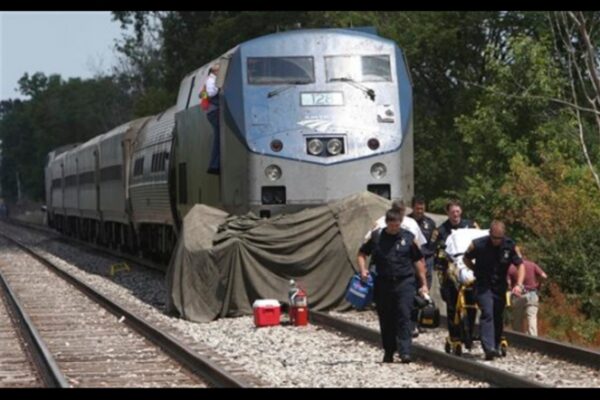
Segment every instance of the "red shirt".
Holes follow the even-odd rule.
[[[523,283],[524,286],[527,291],[532,290],[537,290],[540,284],[536,276],[542,276],[545,272],[535,263],[529,260],[524,259],[523,263],[525,267],[525,277]],[[508,270],[508,275],[512,288],[517,284],[518,271],[516,266],[511,264]]]

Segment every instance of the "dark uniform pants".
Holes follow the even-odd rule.
[[[426,273],[426,277],[428,290],[431,290],[433,274],[434,261],[434,257],[432,254],[431,256],[425,257]]]
[[[461,340],[461,331],[460,324],[455,324],[454,322],[456,310],[456,305],[458,297],[458,290],[455,285],[451,280],[444,278],[440,288],[440,293],[442,298],[446,303],[448,332],[450,337],[453,341],[457,341]],[[467,321],[470,336],[472,339],[477,310],[474,308],[467,308]],[[474,299],[469,298],[470,293],[467,293],[466,300],[469,304],[474,304]]]
[[[392,353],[398,350],[399,355],[411,355],[410,347],[412,342],[411,327],[411,313],[414,307],[414,298],[416,293],[414,276],[410,276],[403,279],[394,280],[389,277],[379,277],[375,279],[374,295],[380,326],[383,348],[386,353]]]
[[[503,314],[506,303],[505,290],[500,294],[490,288],[477,287],[477,301],[481,311],[480,320],[480,333],[482,345],[485,352],[489,352],[493,350],[498,350],[503,332]]]

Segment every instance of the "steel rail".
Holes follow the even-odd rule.
[[[47,387],[56,388],[67,388],[70,386],[68,382],[42,338],[15,294],[10,287],[4,277],[0,270],[0,281],[10,307],[16,315],[16,322],[22,336],[28,345],[27,350],[32,358],[35,365],[43,380]]]
[[[419,344],[413,343],[412,348],[416,357],[426,361],[431,362],[434,366],[461,373],[475,379],[481,380],[500,387],[529,387],[544,388],[550,386],[528,380],[520,376],[474,361],[450,355],[438,350],[435,350]],[[363,340],[377,346],[380,346],[380,333],[373,329],[368,328],[364,326],[340,319],[321,312],[310,311],[310,321],[325,327],[336,330],[346,335]]]
[[[232,387],[237,388],[250,387],[251,385],[244,380],[229,373],[220,366],[195,351],[168,333],[148,323],[134,313],[127,310],[122,306],[100,293],[77,278],[64,271],[47,259],[19,241],[0,232],[3,237],[12,242],[49,268],[53,272],[76,287],[83,293],[119,318],[124,318],[124,322],[136,331],[157,345],[192,372],[217,387]]]
[[[505,329],[504,335],[511,345],[538,352],[551,356],[564,359],[568,361],[580,364],[584,364],[593,368],[600,369],[600,352],[596,351],[592,349],[561,342],[547,338],[541,337],[536,337]],[[448,319],[444,316],[440,316],[440,321],[441,325],[445,324]],[[479,324],[475,324],[476,329],[479,329]]]

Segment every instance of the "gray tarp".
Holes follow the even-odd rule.
[[[356,255],[366,233],[376,219],[382,216],[390,205],[390,201],[366,192],[322,206],[268,219],[259,219],[252,215],[228,217],[223,211],[203,205],[196,205],[184,218],[183,229],[166,275],[169,297],[168,309],[179,313],[182,318],[198,322],[207,322],[219,317],[231,317],[252,314],[252,303],[257,299],[276,299],[283,303],[287,302],[289,279],[293,278],[307,291],[309,308],[314,310],[343,309],[350,307],[344,300],[346,284],[357,269]]]

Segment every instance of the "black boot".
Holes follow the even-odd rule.
[[[385,352],[384,354],[383,363],[393,363],[393,352]]]

